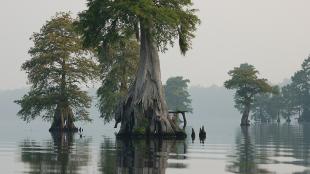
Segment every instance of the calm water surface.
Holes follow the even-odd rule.
[[[11,135],[6,135],[4,130],[1,131],[0,142],[0,155],[1,173],[99,173],[112,174],[116,173],[133,174],[169,174],[210,173],[214,174],[231,173],[242,173],[247,174],[256,173],[303,174],[310,173],[310,160],[309,156],[310,144],[310,125],[289,125],[285,124],[275,125],[254,125],[247,129],[242,129],[238,126],[230,128],[223,129],[219,126],[210,130],[207,128],[207,140],[203,143],[196,139],[193,143],[190,139],[182,141],[169,140],[154,140],[150,141],[144,140],[116,140],[114,136],[114,130],[109,128],[101,132],[89,132],[85,131],[82,137],[77,134],[52,135],[44,130],[40,132],[30,129],[23,129],[19,132]]]

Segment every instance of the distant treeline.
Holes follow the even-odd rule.
[[[282,117],[289,123],[294,117],[299,121],[303,121],[310,122],[310,56],[306,59],[305,59],[301,66],[301,70],[297,71],[291,78],[291,82],[289,84],[279,87],[278,88],[278,93],[268,93],[260,94],[256,96],[253,104],[253,108],[251,117],[256,121],[265,122],[280,121]]]

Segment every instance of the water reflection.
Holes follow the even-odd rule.
[[[104,140],[102,144],[101,142],[100,149],[100,159],[98,164],[99,168],[99,172],[105,174],[112,174],[116,173],[117,169],[116,162],[117,164],[117,153],[115,145],[115,141],[109,138],[104,138]]]
[[[236,145],[232,155],[229,155],[229,161],[227,166],[226,164],[226,170],[233,173],[242,173],[246,174],[257,173],[294,173],[303,174],[310,173],[308,167],[310,163],[309,153],[310,149],[310,124],[296,125],[283,124],[285,125],[257,125],[250,128],[243,128],[236,136]]]
[[[90,156],[88,145],[89,143],[89,139],[80,139],[76,140],[74,134],[66,133],[62,134],[52,134],[52,139],[44,142],[39,142],[31,140],[25,140],[20,144],[21,154],[21,161],[24,163],[29,165],[29,171],[24,173],[61,173],[63,174],[70,173],[74,174],[79,172],[82,166],[87,166]]]
[[[257,164],[256,160],[258,159],[256,152],[255,146],[252,142],[251,138],[249,134],[249,128],[243,127],[241,129],[241,134],[238,134],[236,138],[236,147],[235,154],[231,156],[230,156],[232,160],[230,162],[231,164],[227,166],[227,171],[234,173],[248,174],[263,173],[270,173],[265,169],[260,169]],[[263,159],[261,155],[259,160]]]
[[[185,141],[156,140],[142,140],[120,139],[116,140],[115,144],[112,143],[110,139],[105,139],[101,146],[100,171],[103,173],[134,174],[166,174],[166,167],[173,168],[186,168],[187,166],[180,161],[184,160],[186,159],[185,155],[187,147]],[[116,147],[116,151],[112,151],[114,146]]]
[[[286,124],[281,126],[267,125],[263,125],[256,127],[255,132],[255,136],[256,144],[264,148],[269,147],[268,149],[274,149],[268,151],[268,155],[269,163],[273,163],[279,166],[281,165],[292,166],[289,168],[294,169],[305,170],[297,172],[298,173],[309,173],[305,167],[310,165],[309,158],[310,142],[309,131],[310,129],[309,124],[305,124],[297,125],[293,126],[289,124]],[[293,169],[291,173],[295,173]],[[264,149],[260,149],[261,152]]]
[[[229,142],[220,143],[212,141],[211,137],[219,136],[212,130],[208,131],[207,141],[203,144],[198,140],[193,143],[190,137],[186,141],[166,140],[145,140],[117,139],[114,137],[102,137],[102,135],[95,136],[91,139],[71,134],[59,134],[49,136],[48,140],[44,141],[33,138],[23,140],[18,145],[18,150],[9,142],[3,143],[0,147],[0,156],[3,166],[9,166],[17,162],[6,158],[17,153],[19,161],[16,166],[22,166],[13,170],[7,169],[8,173],[91,173],[116,174],[160,174],[171,173],[175,174],[186,173],[200,173],[207,169],[210,173],[239,173],[243,174],[266,173],[289,174],[305,174],[310,173],[310,130],[310,124],[299,125],[285,124],[281,125],[273,124],[268,125],[258,125],[252,126],[247,129],[236,128],[237,132],[232,134],[234,138]]]

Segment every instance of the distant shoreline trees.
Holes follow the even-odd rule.
[[[178,111],[185,111],[192,112],[193,110],[191,103],[190,95],[188,91],[188,83],[191,81],[187,79],[183,79],[183,77],[182,76],[178,76],[176,77],[171,77],[167,80],[165,85],[164,86],[165,95],[167,103],[169,110]]]
[[[275,96],[257,96],[256,101],[257,109],[261,110],[261,114],[253,113],[254,118],[260,118],[264,117],[272,121],[276,119],[275,112],[278,111],[278,118],[279,120],[281,115],[287,122],[291,122],[291,117],[298,114],[298,121],[303,122],[310,122],[310,55],[302,64],[301,69],[294,74],[291,78],[291,83],[284,86],[279,90],[279,95]],[[268,112],[272,110],[275,111],[273,115],[263,114]]]
[[[300,109],[301,113],[299,120],[299,121],[303,121],[310,122],[310,55],[302,64],[302,69],[296,72],[291,78],[292,82],[290,85],[290,91],[293,95],[289,97],[291,103],[293,103],[293,107],[296,109]]]
[[[22,107],[18,114],[22,119],[28,122],[40,116],[45,120],[52,121],[50,132],[77,131],[74,122],[79,120],[90,121],[89,114],[87,110],[91,104],[91,97],[87,95],[86,91],[81,90],[81,85],[86,85],[88,81],[97,79],[98,73],[98,66],[92,58],[92,50],[84,49],[81,38],[73,24],[75,19],[71,18],[69,13],[60,12],[45,24],[38,33],[34,33],[31,39],[34,43],[34,46],[30,48],[29,52],[31,59],[26,61],[22,66],[22,70],[26,71],[31,86],[30,91],[19,100],[14,101]]]
[[[273,89],[272,93],[267,93],[259,94],[254,97],[253,107],[252,114],[251,116],[254,121],[258,121],[264,123],[268,123],[277,120],[279,115],[280,110],[283,102],[282,97],[279,93],[280,93],[280,90],[278,86],[275,86]]]

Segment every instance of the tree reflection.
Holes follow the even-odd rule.
[[[103,143],[101,143],[100,152],[100,160],[98,166],[99,166],[99,170],[101,173],[108,174],[112,174],[116,173],[117,169],[116,162],[117,164],[117,153],[114,141],[108,138],[105,138]]]
[[[302,159],[302,162],[295,162],[296,165],[309,166],[310,164],[310,134],[309,129],[310,131],[310,127],[309,123],[304,123],[299,127],[298,136],[296,136],[294,142],[295,142],[293,147],[294,147],[293,153],[295,158],[300,159]],[[306,171],[304,171],[309,173],[309,170]]]
[[[310,164],[310,157],[309,159],[310,153],[310,131],[309,133],[310,125],[306,124],[294,125],[285,124],[278,127],[277,134],[273,133],[269,134],[268,133],[275,129],[274,126],[266,126],[265,128],[268,132],[263,133],[266,134],[263,136],[269,136],[270,141],[275,145],[275,149],[276,149],[274,156],[277,157],[291,157],[292,159],[288,161],[282,160],[274,161],[277,163],[291,164],[301,166],[309,166]],[[309,172],[307,169],[305,172]]]
[[[295,125],[285,124],[281,125],[269,124],[262,124],[249,128],[251,130],[243,129],[242,132],[237,135],[236,140],[236,149],[234,155],[231,156],[231,163],[227,167],[228,171],[236,173],[270,173],[270,171],[277,170],[275,167],[280,167],[281,164],[285,165],[300,166],[306,167],[310,165],[310,131],[309,133],[310,125],[308,124]],[[299,168],[287,168],[287,172],[297,174],[309,173],[308,169],[301,171],[294,171]],[[269,171],[262,168],[267,167]]]
[[[89,157],[89,147],[88,149],[89,140],[82,139],[76,140],[74,134],[70,133],[65,133],[59,134],[52,134],[52,140],[42,143],[35,141],[29,140],[25,140],[21,143],[20,147],[21,151],[21,161],[25,163],[29,164],[29,173],[59,173],[63,174],[70,173],[78,173],[81,167],[88,165]]]
[[[249,131],[247,127],[242,127],[241,134],[239,133],[236,138],[236,147],[234,155],[230,156],[231,160],[230,165],[227,165],[226,170],[233,173],[247,174],[266,173],[271,173],[264,169],[260,169],[257,164],[257,160],[255,159],[264,159],[261,157],[257,158],[257,154],[255,150],[255,147],[252,142],[251,138],[249,134]]]
[[[184,141],[157,140],[143,140],[121,139],[116,140],[116,144],[114,145],[109,139],[105,139],[101,146],[101,150],[100,171],[103,173],[134,174],[164,174],[167,167],[174,168],[183,168],[188,167],[180,161],[186,159],[185,155],[186,151],[186,145]],[[115,145],[116,152],[112,150]],[[168,164],[168,158],[172,160]]]

